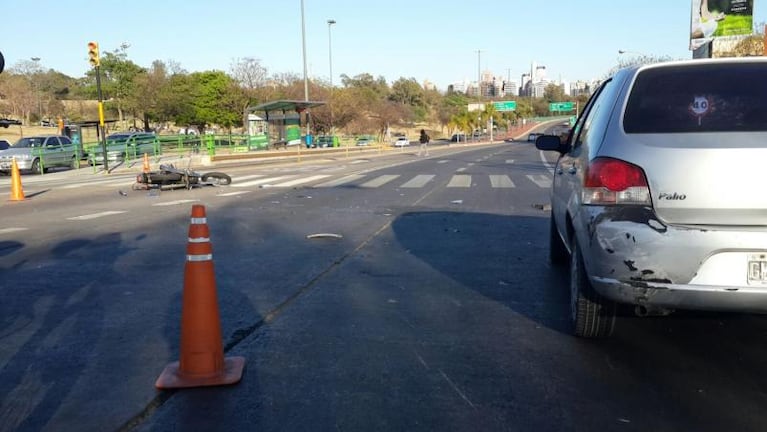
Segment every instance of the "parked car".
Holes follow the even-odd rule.
[[[160,144],[158,138],[154,133],[144,132],[119,132],[107,136],[106,140],[108,161],[120,161],[136,159],[141,157],[145,154],[154,155],[159,154],[160,150]],[[95,146],[91,151],[90,161],[99,164],[103,163],[103,151],[100,146]]]
[[[323,148],[330,147],[338,147],[338,138],[334,136],[328,135],[322,135],[315,138],[313,147],[319,147]]]
[[[535,143],[535,142],[538,137],[544,135],[541,133],[530,133],[527,138],[527,141],[530,142]]]
[[[10,146],[11,145],[9,141],[5,140],[0,140],[0,151],[8,149]]]
[[[374,142],[374,138],[372,136],[364,135],[359,137],[358,137],[356,141],[356,146],[367,146]]]
[[[81,147],[74,144],[67,136],[49,135],[40,135],[21,138],[16,143],[6,150],[0,150],[0,172],[7,174],[12,168],[12,162],[15,157],[19,170],[28,170],[32,172],[46,172],[53,167],[70,167],[75,168],[79,166],[79,161],[83,154]]]
[[[547,135],[537,139],[537,149],[558,152],[551,195],[550,259],[553,264],[569,265],[571,318],[576,336],[603,337],[613,332],[618,304],[631,305],[637,315],[664,315],[680,309],[767,313],[767,196],[764,192],[764,162],[767,158],[767,86],[762,84],[767,70],[766,58],[733,58],[670,62],[624,68],[599,86],[578,119],[569,140]]]
[[[467,140],[466,135],[462,133],[458,133],[460,134],[453,134],[450,139],[451,142],[466,142]]]
[[[397,147],[401,147],[410,146],[410,141],[406,138],[408,137],[401,136],[397,137],[393,144],[393,146]]]
[[[4,118],[0,118],[0,127],[5,128],[7,128],[12,125],[22,125],[21,121],[12,119]]]

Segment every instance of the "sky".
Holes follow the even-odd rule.
[[[290,73],[303,77],[303,39],[306,46],[306,62],[309,79],[329,81],[331,65],[334,85],[340,85],[342,74],[351,77],[364,73],[384,77],[390,84],[400,78],[430,81],[443,91],[453,82],[476,81],[479,70],[519,82],[522,73],[529,72],[532,61],[546,67],[548,79],[568,81],[602,79],[618,62],[621,49],[628,55],[644,55],[682,59],[692,58],[689,48],[691,0],[489,0],[475,1],[443,0],[303,0],[303,14],[300,0],[166,0],[144,1],[38,0],[32,4],[16,0],[0,0],[0,48],[8,68],[35,57],[44,69],[53,69],[73,77],[82,77],[90,67],[87,60],[87,42],[98,41],[101,52],[113,52],[126,43],[128,59],[143,67],[150,67],[154,60],[173,61],[189,72],[216,70],[228,72],[238,59],[255,58],[272,74]],[[765,0],[754,0],[754,24],[767,23]]]

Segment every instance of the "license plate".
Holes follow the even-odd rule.
[[[748,261],[748,282],[751,284],[763,284],[767,285],[767,254],[750,254]]]

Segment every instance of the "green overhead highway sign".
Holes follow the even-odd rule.
[[[498,111],[515,111],[516,109],[516,101],[501,101],[499,102],[493,102],[494,107]]]
[[[553,112],[560,111],[571,111],[575,109],[574,107],[574,103],[572,102],[555,102],[549,104],[549,111]]]

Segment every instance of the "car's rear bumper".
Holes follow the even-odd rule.
[[[598,207],[585,207],[581,219],[584,229],[577,230],[588,274],[596,291],[604,296],[623,303],[669,308],[753,312],[767,312],[767,281],[752,280],[749,276],[750,263],[767,255],[767,227],[700,227],[667,225],[656,219],[651,209],[632,213],[630,218],[620,208]]]

